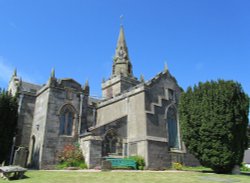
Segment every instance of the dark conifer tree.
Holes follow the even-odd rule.
[[[191,153],[194,154],[197,159],[199,159],[202,165],[212,168],[216,173],[229,173],[235,165],[240,165],[242,162],[244,151],[247,147],[248,143],[247,136],[248,116],[249,108],[249,97],[244,92],[240,84],[233,81],[228,81],[220,80],[218,81],[213,81],[204,83],[200,83],[192,88],[188,88],[181,96],[179,109],[183,140]]]
[[[13,138],[16,132],[17,124],[17,112],[18,106],[17,102],[16,97],[14,97],[6,91],[0,89],[0,163],[4,161],[7,163],[9,162],[9,159],[12,143]]]

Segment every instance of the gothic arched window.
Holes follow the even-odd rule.
[[[178,149],[179,147],[179,139],[178,130],[177,117],[177,113],[174,107],[170,107],[167,112],[167,123],[168,131],[169,147],[171,148]]]
[[[66,107],[62,109],[60,116],[60,129],[59,134],[62,135],[66,135],[71,136],[72,134],[74,114],[72,110],[68,107]]]
[[[103,146],[103,155],[105,156],[117,154],[115,155],[122,155],[122,145],[121,140],[118,136],[116,132],[112,129],[113,130],[109,130],[104,137]]]

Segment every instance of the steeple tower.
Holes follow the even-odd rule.
[[[113,61],[113,65],[112,74],[111,76],[108,80],[104,80],[102,84],[102,90],[103,98],[108,99],[116,96],[121,94],[125,92],[130,88],[135,86],[140,83],[133,75],[132,70],[132,65],[129,58],[128,49],[126,43],[123,26],[121,24],[119,35],[115,52],[115,55]]]
[[[118,38],[117,45],[113,62],[113,69],[112,76],[116,76],[120,75],[127,76],[133,76],[132,69],[132,65],[130,61],[128,53],[128,49],[126,43],[124,32],[124,29],[122,25],[121,24],[119,36]]]

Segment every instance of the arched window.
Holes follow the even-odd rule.
[[[72,110],[69,106],[65,106],[61,111],[60,118],[60,129],[59,134],[62,135],[66,135],[71,136],[72,134],[73,124],[74,114]]]
[[[177,113],[174,107],[170,107],[167,112],[167,122],[168,132],[169,146],[170,148],[179,149],[179,141],[178,130],[177,117]]]
[[[112,129],[113,130],[109,130],[104,137],[103,146],[103,156],[116,155],[122,155],[122,143],[120,138],[118,137],[116,132]]]

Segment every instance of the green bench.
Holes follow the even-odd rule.
[[[136,170],[137,168],[136,163],[135,161],[131,159],[115,158],[106,158],[106,160],[111,162],[111,166],[115,168],[131,167],[132,168]]]

